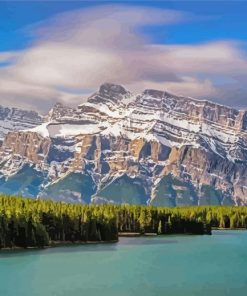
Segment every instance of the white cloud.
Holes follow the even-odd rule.
[[[158,88],[189,96],[204,97],[214,96],[226,100],[226,94],[218,84],[219,81],[231,81],[235,87],[245,88],[244,82],[240,82],[242,76],[247,72],[247,59],[241,48],[241,44],[231,41],[221,41],[195,45],[156,45],[137,30],[142,26],[152,26],[162,24],[168,25],[193,19],[192,15],[177,11],[128,6],[104,6],[69,12],[57,16],[44,23],[40,23],[28,29],[37,38],[32,46],[20,52],[12,52],[0,53],[0,63],[11,62],[9,66],[0,68],[0,96],[2,104],[15,105],[46,111],[56,100],[71,104],[79,104],[83,97],[78,94],[84,89],[97,89],[102,82],[109,81],[122,84],[136,91],[146,88]]]
[[[230,74],[237,73],[246,73],[247,67],[247,58],[241,50],[239,44],[235,42],[225,41],[219,42],[213,42],[204,44],[194,45],[188,45],[186,46],[182,45],[159,46],[160,53],[159,58],[164,62],[172,62],[167,66],[172,68],[173,71],[179,72],[199,74],[199,73],[216,74],[214,73],[222,74],[226,74],[225,70],[230,72]]]

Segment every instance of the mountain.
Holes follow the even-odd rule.
[[[12,131],[29,129],[36,126],[41,124],[43,121],[43,117],[36,112],[15,108],[7,108],[0,105],[0,142],[1,142],[7,133]]]
[[[70,108],[57,103],[46,117],[43,123],[33,128],[23,131],[11,131],[5,137],[0,152],[0,191],[26,196],[85,203],[115,203],[148,204],[160,206],[172,206],[220,204],[247,205],[247,111],[241,111],[211,102],[175,95],[162,91],[148,89],[137,95],[132,94],[120,85],[105,83],[87,101],[76,108]]]

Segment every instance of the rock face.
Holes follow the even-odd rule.
[[[33,128],[23,131],[12,131],[7,134],[0,149],[0,192],[20,194],[27,196],[86,203],[113,203],[150,204],[161,206],[224,204],[247,205],[247,111],[240,111],[210,102],[173,95],[169,93],[155,90],[146,90],[141,94],[133,95],[122,86],[106,83],[84,103],[75,108],[69,108],[57,103],[46,117],[43,123]]]
[[[7,133],[11,131],[15,131],[29,129],[36,126],[41,124],[43,120],[42,116],[37,113],[38,112],[24,110],[16,108],[5,108],[0,105],[0,143],[7,134]]]

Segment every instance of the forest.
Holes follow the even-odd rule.
[[[0,248],[14,248],[19,247],[23,248],[34,247],[42,248],[57,242],[117,242],[119,233],[126,232],[131,232],[143,234],[148,233],[152,233],[160,235],[167,234],[211,234],[211,227],[232,229],[241,228],[247,228],[247,207],[233,207],[209,206],[170,208],[162,208],[151,206],[125,205],[93,205],[71,204],[46,200],[35,200],[26,198],[4,195],[0,195]]]

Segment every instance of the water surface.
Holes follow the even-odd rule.
[[[83,246],[53,248],[40,251],[23,251],[4,253],[0,253],[0,295],[9,296],[97,296],[129,296],[133,295],[152,296],[181,296],[195,296],[247,295],[247,231],[217,231],[211,236],[175,236],[128,238],[121,238],[118,244],[87,245]]]

